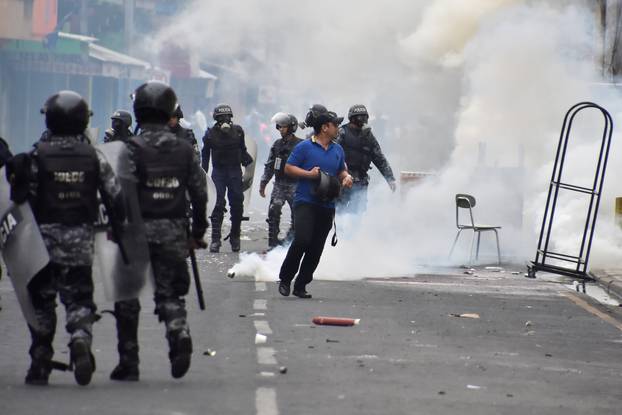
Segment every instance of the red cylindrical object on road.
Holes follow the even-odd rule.
[[[336,317],[318,316],[313,318],[313,323],[319,325],[345,326],[349,326],[358,325],[361,319],[344,318]]]

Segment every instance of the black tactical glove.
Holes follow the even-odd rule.
[[[20,153],[9,159],[6,164],[6,177],[11,186],[10,199],[17,204],[23,203],[27,200],[29,192],[31,169],[31,155],[27,153]]]
[[[246,151],[243,155],[242,153],[242,158],[241,162],[242,166],[246,167],[253,163],[254,160],[251,155],[247,152]]]

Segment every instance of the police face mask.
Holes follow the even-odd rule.
[[[218,123],[220,127],[221,130],[227,131],[231,129],[231,117],[224,116],[220,118],[219,117]]]
[[[123,133],[127,128],[123,122],[119,119],[113,119],[111,123],[112,129],[117,132],[119,133]]]
[[[369,116],[363,115],[359,115],[355,117],[354,116],[353,123],[355,124],[360,128],[365,130],[371,128],[367,125],[368,117]]]

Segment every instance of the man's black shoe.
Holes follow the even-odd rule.
[[[312,295],[306,292],[304,289],[300,290],[294,289],[292,293],[294,295],[300,298],[307,299],[312,298]]]
[[[284,296],[289,296],[290,294],[290,284],[288,284],[284,282],[281,281],[279,284],[278,290],[281,295]]]
[[[113,370],[110,375],[110,379],[118,381],[139,381],[139,371],[137,365],[131,365],[119,363]]]

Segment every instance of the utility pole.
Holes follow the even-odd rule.
[[[126,50],[126,53],[131,56],[132,54],[132,48],[134,28],[134,18],[135,4],[135,0],[124,0],[124,38]]]
[[[80,34],[84,35],[88,35],[88,25],[87,4],[87,0],[81,0],[80,7]]]

